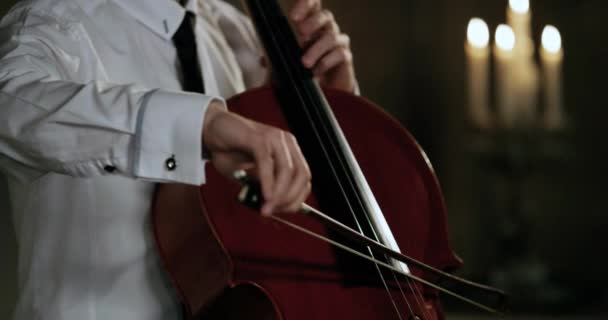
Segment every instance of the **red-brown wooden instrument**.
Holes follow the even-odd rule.
[[[436,290],[412,281],[398,273],[387,271],[378,265],[336,249],[330,245],[273,220],[265,219],[235,200],[241,186],[220,176],[212,167],[207,166],[207,183],[201,188],[182,185],[159,185],[155,199],[153,217],[156,238],[163,262],[189,315],[206,319],[412,319],[416,318],[430,320],[444,318]],[[229,109],[248,118],[291,131],[296,135],[313,172],[313,194],[306,202],[379,242],[395,239],[402,253],[442,270],[453,270],[461,265],[448,244],[445,207],[437,179],[424,153],[408,132],[395,120],[369,101],[341,91],[326,90],[324,97],[309,72],[297,63],[301,53],[275,0],[248,0],[248,5],[273,66],[278,85],[246,92],[228,100]],[[345,244],[366,255],[372,255],[369,249],[333,232],[312,216],[287,214],[284,218],[315,233]],[[391,235],[377,234],[384,231],[371,216],[374,210],[381,213],[392,231]],[[412,275],[432,281],[437,279],[420,268],[410,268]],[[401,268],[402,264],[376,252],[373,258]],[[358,162],[353,165],[350,150]]]

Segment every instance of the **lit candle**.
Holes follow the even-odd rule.
[[[488,91],[489,77],[489,30],[486,23],[482,19],[474,18],[470,20],[467,30],[467,40],[465,45],[468,67],[468,88],[469,110],[473,125],[480,128],[487,129],[491,127],[491,119],[489,111]]]
[[[518,56],[515,63],[516,67],[512,72],[514,91],[515,96],[514,99],[515,118],[518,126],[528,126],[533,125],[536,121],[538,113],[538,100],[539,74],[537,65],[531,61],[522,62],[520,57]]]
[[[516,41],[514,49],[515,58],[512,66],[513,70],[515,102],[514,102],[518,125],[530,125],[534,120],[537,109],[538,69],[533,59],[534,51],[534,46],[531,34],[531,13],[529,0],[509,0],[509,6],[507,12],[507,18],[508,24],[512,27]]]
[[[502,24],[497,27],[495,35],[495,42],[494,51],[496,67],[496,80],[497,100],[499,119],[502,125],[506,127],[513,127],[517,119],[517,112],[514,105],[515,89],[513,79],[513,69],[512,67],[514,59],[515,36],[511,27]]]
[[[529,0],[509,0],[509,7],[507,11],[507,22],[512,28],[516,38],[518,41],[517,46],[523,48],[526,46],[531,46],[531,18],[530,5]]]
[[[564,118],[562,102],[562,71],[563,53],[561,36],[558,30],[553,26],[550,25],[545,27],[542,33],[540,55],[543,68],[544,91],[545,105],[545,112],[543,118],[544,126],[549,129],[560,129],[564,124]]]

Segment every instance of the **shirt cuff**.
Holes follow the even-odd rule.
[[[138,115],[135,140],[133,146],[133,173],[136,178],[158,182],[171,182],[195,185],[202,185],[205,181],[205,173],[204,166],[206,161],[202,157],[203,152],[202,139],[203,121],[208,106],[214,99],[225,105],[223,98],[192,93],[163,90],[158,89],[147,94],[143,98]]]

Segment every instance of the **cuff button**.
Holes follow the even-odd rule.
[[[174,155],[171,156],[171,157],[167,159],[165,163],[166,169],[170,171],[174,171],[177,167],[177,162]]]
[[[109,165],[108,165],[104,167],[104,170],[108,173],[114,173],[116,171],[116,167]]]

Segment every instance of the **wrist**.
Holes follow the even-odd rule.
[[[211,138],[212,134],[213,123],[218,117],[221,113],[227,112],[225,106],[220,102],[216,100],[212,100],[209,104],[205,113],[203,122],[202,139],[202,149],[203,153],[202,155],[204,159],[210,159],[211,157],[210,151],[208,147],[208,143]]]

